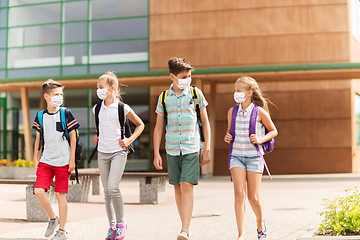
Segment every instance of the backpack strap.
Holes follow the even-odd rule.
[[[167,98],[168,92],[168,90],[166,90],[162,92],[160,96],[161,102],[161,104],[163,108],[164,113],[165,125],[167,125],[167,112],[165,103]]]
[[[230,164],[231,158],[233,147],[233,143],[235,139],[235,129],[236,117],[239,109],[239,105],[237,105],[233,107],[231,121],[230,127],[230,131],[229,132],[232,137],[232,139],[230,143],[228,158],[228,167],[230,171]],[[230,177],[232,182],[232,177],[230,172]]]
[[[118,109],[118,115],[120,124],[121,138],[122,139],[124,139],[125,132],[124,121],[125,123],[124,110],[124,103],[120,101],[119,100]]]
[[[258,114],[259,108],[261,108],[257,105],[254,105],[254,109],[253,107],[250,117],[249,130],[249,138],[251,134],[256,134],[256,122]],[[255,147],[259,155],[262,159],[265,166],[268,174],[271,180],[272,180],[272,177],[269,170],[265,160],[263,157],[263,156],[260,151],[259,146],[256,144],[254,144]]]
[[[60,110],[60,120],[62,124],[61,123],[63,132],[63,138],[65,137],[68,141],[70,145],[70,140],[69,133],[67,127],[66,109],[65,107],[61,107]]]
[[[200,100],[198,92],[198,89],[194,86],[192,86],[192,91],[191,89],[192,95],[192,99],[194,103],[196,113],[197,117],[197,121],[199,126],[200,135],[202,143],[203,142],[205,141],[201,119],[200,112]]]
[[[102,103],[98,103],[97,105],[96,103],[95,110],[95,117],[96,133],[98,137],[99,135],[99,114],[101,107]],[[91,163],[92,159],[94,156],[97,150],[98,146],[98,143],[95,147],[88,160],[88,163]]]
[[[44,110],[42,110],[37,113],[37,117],[39,122],[40,128],[40,138],[38,148],[39,152],[41,148],[43,145],[44,147],[44,139],[43,124],[43,118]]]

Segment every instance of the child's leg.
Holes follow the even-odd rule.
[[[58,202],[59,208],[59,221],[60,219],[59,229],[64,230],[65,232],[65,227],[67,220],[68,210],[68,206],[65,193],[60,193],[56,192],[55,194]]]
[[[124,203],[121,192],[119,186],[125,167],[126,163],[127,155],[125,151],[118,151],[120,152],[113,153],[111,157],[111,163],[110,170],[108,178],[108,190],[109,194],[111,197],[113,206],[115,213],[116,223],[124,223],[125,219],[124,218]]]
[[[193,184],[191,183],[185,182],[181,182],[181,202],[180,215],[182,222],[182,231],[189,233],[190,222],[191,220],[193,209],[193,200],[194,202],[193,195]]]
[[[245,233],[245,211],[246,189],[246,171],[244,168],[240,167],[233,167],[235,168],[231,168],[231,173],[233,180],[234,191],[235,199],[235,212],[236,218],[239,237],[238,239],[244,239]]]
[[[262,231],[264,230],[262,214],[262,209],[259,197],[260,189],[260,185],[262,177],[262,173],[250,172],[252,171],[247,171],[247,179],[248,199],[250,204],[256,216],[257,220],[257,227],[258,231]]]
[[[181,189],[181,185],[179,183],[178,185],[174,185],[175,199],[177,207],[181,221],[182,223],[183,221],[181,213],[182,197]]]
[[[114,209],[113,209],[111,197],[108,190],[108,182],[111,164],[110,157],[111,154],[106,153],[98,152],[98,165],[101,181],[104,189],[105,205],[106,210],[110,227],[114,228],[116,224],[114,214]]]
[[[34,192],[40,204],[43,208],[47,214],[50,219],[52,219],[56,218],[56,216],[51,206],[50,202],[48,198],[45,194],[45,189],[41,188],[36,188],[35,187]]]

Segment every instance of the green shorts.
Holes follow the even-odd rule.
[[[174,156],[167,154],[168,169],[169,183],[172,185],[177,185],[181,183],[182,182],[189,182],[197,186],[200,173],[199,155],[199,151],[195,153],[187,154],[186,155]]]

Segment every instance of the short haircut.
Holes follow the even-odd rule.
[[[169,69],[169,73],[174,73],[172,74],[177,75],[180,73],[184,71],[188,71],[190,70],[192,71],[194,69],[190,62],[187,60],[181,57],[173,57],[175,58],[171,58],[168,62]]]
[[[42,94],[43,96],[45,93],[48,94],[50,93],[52,89],[59,88],[59,87],[64,88],[64,86],[60,83],[51,79],[50,79],[46,81],[42,84],[41,88]]]

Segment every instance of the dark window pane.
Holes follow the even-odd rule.
[[[7,25],[7,9],[0,9],[0,27],[6,27]]]
[[[37,47],[23,48],[9,49],[8,56],[8,68],[23,68],[30,67],[49,66],[60,65],[60,46],[47,46],[45,47]]]
[[[87,20],[87,1],[77,1],[75,2],[67,2],[63,3],[64,17],[63,21],[72,21],[83,20]]]
[[[64,45],[63,48],[63,65],[85,64],[87,64],[87,44],[71,44],[69,45]]]
[[[114,71],[115,73],[124,72],[131,72],[144,71],[148,71],[148,63],[125,63],[123,64],[117,64],[97,65],[91,65],[90,68],[90,74],[102,74],[108,71]]]
[[[117,20],[99,21],[91,22],[90,26],[91,28],[91,41],[113,40],[120,39],[143,38],[148,38],[148,18],[136,18],[134,19],[125,19]]]
[[[17,28],[9,28],[9,39],[8,43],[9,47],[19,47],[32,45],[36,45],[51,44],[60,43],[60,25],[44,25],[40,26],[25,27]]]
[[[6,37],[7,39],[6,29],[0,29],[0,48],[5,48],[6,46]]]
[[[91,4],[91,9],[90,13],[91,15],[91,19],[117,18],[123,17],[140,16],[144,16],[148,15],[148,0],[93,0],[89,3]]]
[[[0,71],[0,79],[5,79],[5,75],[6,77],[5,72],[5,71]]]
[[[62,71],[62,75],[72,75],[87,74],[87,66],[69,66],[61,68],[63,69]]]
[[[0,68],[5,68],[6,66],[6,50],[0,50]]]
[[[8,78],[14,78],[33,77],[50,77],[59,76],[60,74],[60,68],[58,67],[53,67],[49,68],[42,68],[24,69],[8,70]]]
[[[1,0],[0,3],[0,7],[6,7],[7,5],[7,0]]]
[[[18,7],[14,8],[10,8],[9,13],[9,26],[29,25],[47,23],[60,22],[60,3],[54,4],[49,4],[30,6]]]
[[[87,30],[87,22],[81,22],[79,23],[65,23],[63,26],[63,42],[67,43],[72,42],[86,42],[87,40],[88,31]]]
[[[148,61],[148,40],[140,40],[138,41],[123,41],[119,42],[97,43],[91,43],[90,47],[92,55],[90,57],[90,62],[91,64],[107,62],[125,62]]]

